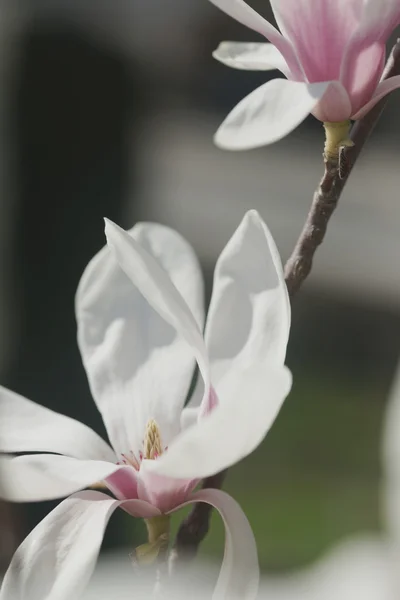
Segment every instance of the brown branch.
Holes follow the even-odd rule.
[[[339,165],[334,162],[325,161],[325,173],[314,195],[312,205],[301,234],[293,252],[285,267],[285,278],[290,296],[293,297],[311,271],[314,254],[324,239],[329,221],[335,209],[348,178],[364,145],[379,119],[387,101],[386,96],[362,119],[354,124],[350,136],[355,145],[350,148],[344,148],[340,156]],[[176,539],[173,553],[171,557],[174,565],[182,558],[189,559],[193,558],[197,553],[199,545],[208,533],[212,507],[203,503],[197,503],[189,515],[181,524]],[[385,79],[400,74],[400,38],[395,45],[388,60],[383,77]],[[220,488],[227,474],[226,470],[204,480],[202,488]]]

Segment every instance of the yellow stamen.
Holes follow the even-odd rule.
[[[146,427],[143,445],[144,451],[143,455],[145,459],[154,460],[158,456],[162,454],[162,447],[160,431],[158,426],[154,419],[150,419],[147,424]]]

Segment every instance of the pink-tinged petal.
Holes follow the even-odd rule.
[[[157,507],[162,513],[166,513],[185,502],[189,495],[197,485],[200,479],[180,479],[163,476],[153,472],[149,467],[149,464],[156,461],[143,460],[139,474],[138,481],[138,495],[139,499],[143,500]]]
[[[211,386],[208,396],[204,395],[204,382],[199,380],[197,383],[189,403],[182,412],[181,417],[181,428],[182,430],[196,423],[197,420],[206,416],[218,406],[219,400],[215,389]]]
[[[64,497],[104,480],[118,470],[125,469],[132,469],[132,467],[120,466],[108,462],[89,460],[83,460],[57,455],[35,454],[11,458],[6,456],[0,457],[1,478],[0,483],[0,498],[16,502],[31,502],[49,500]]]
[[[273,44],[261,43],[232,42],[226,41],[221,43],[213,53],[214,58],[227,66],[241,70],[251,70],[262,71],[279,70],[288,77],[290,76],[290,71],[286,61],[280,52]]]
[[[61,503],[30,533],[15,553],[8,570],[4,578],[0,593],[0,600],[70,600],[79,598],[87,585],[94,570],[107,524],[115,509],[120,506],[132,515],[148,518],[161,514],[155,508],[139,500],[133,500],[122,502],[115,500],[104,494],[92,491],[86,491],[72,496]]]
[[[118,500],[133,499],[138,498],[138,472],[133,467],[127,466],[119,469],[104,479],[104,483],[107,487],[115,496]]]
[[[355,114],[352,117],[353,120],[357,120],[362,118],[366,114],[383,98],[388,94],[397,89],[400,88],[400,75],[397,75],[381,82],[378,86],[374,95],[370,101],[365,105]]]
[[[185,479],[200,479],[214,474],[234,464],[252,452],[261,442],[267,433],[291,387],[291,374],[285,367],[273,368],[263,362],[233,372],[219,382],[218,388],[219,404],[208,416],[198,420],[197,424],[181,432],[172,442],[166,451],[157,460],[149,461],[146,468],[159,475]]]
[[[35,403],[5,388],[0,386],[0,452],[11,453],[36,451],[58,453],[84,459],[95,459],[115,462],[115,454],[104,440],[88,427],[77,421]]]
[[[351,34],[357,26],[363,0],[334,0],[333,2],[325,0],[271,0],[271,4],[279,27],[285,37],[291,41],[307,79],[310,83],[315,82],[339,79],[343,53]]]
[[[318,119],[323,122],[339,122],[350,119],[352,112],[352,107],[349,95],[343,85],[339,82],[335,81],[336,82],[331,82],[323,97],[314,109],[312,114]]]
[[[349,40],[343,53],[342,65],[340,79],[350,92],[354,79],[360,77],[362,81],[368,80],[368,68],[370,71],[371,81],[376,80],[376,73],[380,66],[383,71],[383,61],[380,54],[384,48],[390,34],[400,22],[400,6],[398,0],[364,0],[358,19],[358,24]]]
[[[218,130],[215,136],[215,144],[223,149],[234,150],[243,150],[255,148],[274,143],[288,134],[298,126],[313,110],[323,96],[330,82],[309,84],[277,79],[268,82],[255,90],[242,100],[229,114]]]
[[[259,571],[257,549],[255,539],[250,525],[246,516],[236,501],[223,491],[214,489],[206,489],[194,493],[184,505],[190,504],[194,502],[204,502],[211,505],[221,514],[225,527],[225,548],[223,560],[217,584],[212,596],[213,600],[225,600],[229,599],[252,600],[258,597]]]
[[[142,442],[144,429],[149,418],[158,418],[162,427],[165,444],[178,431],[180,412],[189,388],[195,363],[186,343],[170,324],[165,322],[127,277],[116,260],[113,252],[106,246],[88,265],[79,285],[76,300],[76,309],[78,328],[78,341],[94,398],[105,422],[110,439],[118,454],[133,451],[137,454]],[[198,260],[189,244],[177,233],[165,226],[141,222],[125,235],[151,259],[159,262],[161,271],[177,295],[181,294],[193,315],[191,319],[203,327],[204,315],[203,282]]]
[[[302,80],[303,73],[295,52],[290,42],[281,35],[278,30],[262,17],[247,4],[242,0],[211,0],[212,3],[234,19],[248,27],[256,31],[265,37],[277,48],[284,58],[291,72],[294,79]]]
[[[398,0],[379,0],[379,3],[375,0],[364,0],[362,14],[360,20],[359,30],[356,37],[383,42],[386,42],[388,38],[393,31],[400,23],[400,6]]]
[[[179,338],[185,342],[186,356],[194,356],[197,361],[201,375],[205,383],[205,396],[209,394],[210,384],[210,379],[208,359],[204,341],[198,324],[186,302],[164,270],[153,257],[126,232],[106,219],[106,233],[108,244],[123,271],[153,309],[170,325],[174,328]],[[161,394],[158,403],[153,402],[151,406],[151,417],[155,419],[159,425],[163,435],[165,429],[160,411],[165,409],[166,402],[165,397]],[[178,406],[181,410],[183,402],[181,398]],[[166,446],[169,441],[163,438],[163,442]],[[165,385],[171,385],[167,381]],[[176,424],[179,424],[179,416]],[[168,374],[171,379],[171,373]],[[165,366],[161,367],[165,370]]]
[[[351,114],[355,113],[367,102],[371,99],[381,78],[384,69],[386,53],[386,49],[385,44],[379,43],[374,43],[363,48],[359,48],[357,53],[352,56],[347,56],[346,62],[343,66],[342,82],[345,86],[351,99],[352,107]]]

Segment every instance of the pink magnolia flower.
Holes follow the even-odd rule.
[[[19,600],[60,600],[74,598],[83,589],[93,570],[107,522],[118,506],[132,515],[149,519],[170,513],[192,502],[207,502],[219,510],[227,528],[225,556],[215,594],[215,598],[255,598],[259,571],[255,544],[249,523],[235,501],[222,491],[209,489],[193,492],[199,480],[223,470],[253,451],[268,432],[292,383],[284,362],[290,324],[290,307],[279,256],[269,230],[255,211],[248,212],[219,258],[215,270],[213,293],[204,338],[202,332],[204,319],[202,275],[194,252],[184,239],[168,227],[147,223],[137,224],[129,234],[110,222],[106,223],[107,246],[88,264],[77,290],[76,303],[79,346],[94,399],[102,415],[112,448],[87,426],[39,405],[0,387],[0,453],[45,452],[1,459],[0,496],[13,501],[35,501],[70,496],[42,521],[19,548],[6,575],[0,596],[1,600],[10,600],[17,589]],[[184,406],[197,360],[201,380],[188,406]],[[102,480],[116,498],[97,491],[78,491]]]
[[[400,75],[380,82],[385,62],[386,43],[389,36],[400,21],[400,0],[270,0],[280,32],[251,8],[242,0],[210,0],[229,15],[268,39],[271,43],[245,43],[223,42],[214,53],[214,58],[231,67],[252,70],[279,70],[288,78],[272,80],[252,92],[234,108],[217,131],[215,141],[220,147],[233,150],[247,149],[273,143],[288,134],[311,113],[322,122],[338,122],[361,119],[383,96],[400,86]]]

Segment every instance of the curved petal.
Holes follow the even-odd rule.
[[[234,42],[226,41],[221,43],[213,53],[213,57],[220,62],[230,67],[243,70],[247,70],[268,71],[277,69],[283,73],[288,77],[290,73],[289,68],[284,58],[277,48],[273,44],[263,43],[258,43]]]
[[[290,40],[309,83],[313,82],[339,79],[343,53],[348,41],[358,24],[358,19],[363,0],[334,0],[333,2],[325,0],[271,0],[271,5],[279,27],[285,37]]]
[[[108,243],[114,254],[121,268],[142,294],[147,301],[176,331],[181,339],[185,341],[186,354],[190,354],[186,346],[190,347],[196,359],[205,384],[205,397],[208,397],[210,388],[210,379],[208,359],[204,341],[201,331],[188,306],[165,272],[155,260],[121,228],[107,220],[106,225],[106,234]],[[158,405],[152,406],[152,416],[157,422],[157,413],[165,401],[162,396]],[[183,408],[180,402],[179,409]]]
[[[13,458],[5,456],[0,457],[1,478],[0,483],[0,498],[16,502],[31,502],[49,500],[64,497],[97,483],[119,470],[128,470],[135,471],[132,467],[116,465],[108,462],[89,460],[83,460],[57,455],[37,454],[33,455],[26,455]]]
[[[236,501],[226,493],[220,490],[212,489],[204,489],[193,494],[183,506],[196,502],[205,502],[219,511],[225,526],[225,549],[223,561],[216,587],[212,596],[213,600],[224,600],[234,598],[246,600],[252,600],[257,598],[259,581],[259,569],[256,542],[250,525],[246,516]]]
[[[349,95],[343,85],[338,81],[333,81],[330,84],[326,92],[323,97],[313,110],[312,113],[316,118],[323,122],[338,122],[348,120],[352,113],[352,106]]]
[[[383,81],[379,84],[374,95],[370,101],[365,105],[354,115],[352,117],[353,120],[357,120],[362,118],[364,116],[383,98],[390,93],[396,89],[400,88],[400,75],[397,75]]]
[[[138,477],[138,498],[150,503],[155,506],[163,513],[173,510],[177,506],[182,504],[197,485],[200,479],[185,478],[173,478],[164,476],[153,472],[148,467],[150,463],[155,461],[147,460],[143,460]]]
[[[356,70],[365,70],[364,78],[368,79],[368,70],[373,72],[371,76],[373,78],[380,60],[381,64],[381,70],[383,70],[383,63],[379,57],[379,50],[374,62],[372,53],[375,45],[378,49],[384,50],[388,38],[397,25],[400,23],[400,4],[395,0],[381,0],[377,3],[376,0],[364,0],[358,18],[358,24],[344,51],[343,55],[340,79],[346,87],[348,89],[354,79]],[[363,64],[357,67],[357,65],[364,54]]]
[[[131,282],[115,259],[115,253],[120,260],[129,262],[135,251],[130,248],[129,241],[135,239],[134,246],[152,262],[159,261],[163,275],[178,296],[182,294],[187,313],[191,314],[185,303],[190,305],[193,330],[203,326],[204,317],[202,276],[197,259],[191,247],[179,234],[162,225],[141,223],[135,226],[129,234],[110,233],[114,226],[108,225],[107,229],[118,248],[117,252],[105,247],[88,265],[79,285],[76,300],[79,345],[93,395],[104,419],[111,442],[118,453],[138,453],[147,421],[156,409],[166,444],[178,429],[179,415],[190,385],[195,362],[187,349],[187,345],[168,322],[166,323]],[[118,241],[125,235],[129,243]],[[169,275],[174,285],[168,279]]]
[[[291,374],[285,367],[273,368],[263,363],[252,365],[245,370],[237,370],[219,383],[218,394],[221,402],[209,415],[199,420],[197,424],[180,433],[173,441],[166,452],[154,461],[148,461],[147,469],[167,477],[200,479],[214,474],[234,464],[252,452],[261,442],[272,425],[281,406],[291,387]]]
[[[349,57],[346,67],[346,71],[343,76],[343,82],[351,99],[352,107],[351,114],[355,113],[365,104],[369,101],[375,92],[380,80],[385,66],[386,54],[386,47],[384,43],[375,43],[361,49],[355,56]]]
[[[377,3],[376,0],[365,0],[362,4],[362,10],[359,14],[359,27],[353,39],[363,39],[369,42],[373,41],[386,42],[389,36],[400,22],[400,7],[397,0],[381,0]]]
[[[78,458],[103,460],[115,462],[115,454],[105,441],[92,430],[80,422],[37,404],[5,388],[0,385],[0,452],[13,453],[34,451],[59,453]]]
[[[268,82],[255,90],[242,100],[229,114],[218,130],[215,136],[215,142],[217,146],[230,150],[242,150],[254,148],[273,143],[284,137],[297,127],[313,110],[323,96],[329,85],[329,82],[311,84],[277,79]]]
[[[282,366],[284,363],[290,328],[291,314],[290,304],[280,256],[272,236],[263,220],[255,209],[247,212],[239,226],[218,258],[215,269],[212,296],[206,326],[205,336],[211,368],[212,380],[220,397],[218,385],[221,379],[237,369],[242,369],[255,363]]]
[[[282,36],[280,32],[242,0],[209,0],[224,12],[239,22],[256,31],[268,39],[279,51],[283,56],[291,71],[292,75],[295,79],[302,79],[303,73],[295,52],[290,42]]]
[[[86,491],[66,499],[42,521],[28,536],[16,551],[3,581],[0,593],[0,600],[65,600],[79,598],[89,581],[96,563],[107,524],[115,509],[121,506],[133,516],[150,517],[160,515],[158,510],[139,500],[134,500],[122,502],[115,500],[104,494],[92,491]]]

